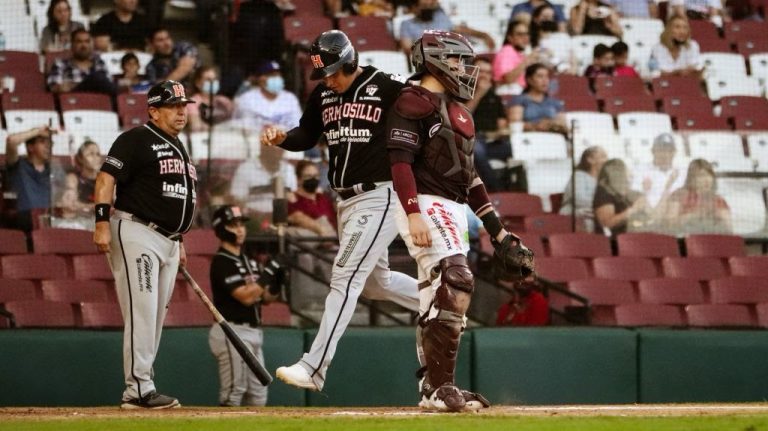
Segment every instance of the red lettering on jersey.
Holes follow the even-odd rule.
[[[310,58],[312,62],[314,68],[316,69],[325,67],[322,60],[320,55],[319,54],[317,55],[311,55]]]
[[[167,162],[171,161],[167,159],[165,160],[160,160],[159,162],[160,170],[159,174],[162,175],[167,174],[169,169],[169,163]]]

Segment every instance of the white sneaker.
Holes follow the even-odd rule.
[[[307,371],[298,363],[287,367],[279,367],[276,371],[276,375],[279,379],[288,384],[297,387],[315,391],[319,391],[319,389]]]
[[[485,408],[490,408],[490,402],[481,394],[468,391],[462,389],[461,391],[466,403],[463,411],[475,412]]]

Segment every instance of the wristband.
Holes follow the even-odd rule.
[[[494,211],[490,211],[481,217],[480,218],[484,227],[491,237],[492,238],[496,238],[499,233],[501,232],[504,227],[498,217]]]
[[[110,218],[110,214],[111,204],[100,203],[95,205],[95,222],[108,222]]]

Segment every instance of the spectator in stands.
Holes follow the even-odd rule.
[[[293,166],[284,159],[284,150],[278,147],[262,145],[258,158],[247,160],[241,163],[235,171],[230,190],[230,194],[240,206],[246,209],[257,224],[271,216],[272,210],[272,202],[275,197],[274,191],[276,178],[281,178],[286,191],[297,189],[297,182]]]
[[[662,133],[656,137],[652,146],[652,164],[640,165],[633,176],[632,188],[643,192],[649,208],[656,208],[675,190],[683,186],[684,179],[680,171],[673,163],[676,152],[674,137],[668,133]]]
[[[613,76],[614,74],[615,60],[614,62],[613,51],[607,45],[600,43],[593,48],[593,63],[587,67],[584,74],[590,81],[590,86],[594,91],[594,80],[599,76]]]
[[[298,186],[290,197],[288,205],[288,221],[292,226],[302,229],[310,235],[324,237],[336,237],[336,214],[333,203],[329,197],[319,188],[320,180],[320,171],[316,163],[306,160],[300,160],[296,166],[296,182]]]
[[[121,59],[121,68],[123,73],[115,77],[115,84],[119,93],[144,93],[148,92],[152,84],[144,75],[139,74],[140,65],[138,57],[133,52],[127,52]]]
[[[626,232],[631,221],[641,221],[648,217],[645,212],[646,204],[646,199],[638,192],[630,189],[629,173],[625,164],[621,159],[610,159],[603,165],[598,176],[597,185],[593,202],[593,208],[595,216],[595,232],[611,236]]]
[[[583,151],[573,177],[567,184],[563,194],[562,206],[558,212],[563,215],[569,215],[573,214],[574,201],[576,214],[576,231],[595,232],[595,225],[593,203],[597,185],[597,178],[600,171],[607,158],[607,152],[600,146],[591,146]]]
[[[40,49],[43,54],[59,51],[69,50],[71,47],[71,38],[72,34],[75,30],[84,28],[83,24],[76,21],[72,21],[71,7],[68,0],[52,0],[47,11],[47,25],[43,28],[40,40]]]
[[[391,18],[394,11],[393,4],[385,0],[324,0],[326,10],[330,16],[338,18],[348,16],[353,14],[361,16],[378,16]]]
[[[299,124],[302,113],[298,99],[294,94],[284,89],[284,81],[279,63],[275,61],[264,61],[256,69],[250,79],[252,87],[236,98],[234,102],[234,111],[233,118],[245,128],[257,135],[265,125],[278,126],[289,130]]]
[[[526,88],[521,95],[515,96],[512,100],[511,119],[513,123],[523,123],[523,131],[566,133],[567,127],[564,112],[564,102],[548,95],[550,79],[548,68],[540,63],[534,63],[525,69]]]
[[[613,75],[618,76],[639,77],[639,75],[633,66],[627,64],[628,62],[628,56],[629,46],[623,41],[615,42],[611,47],[611,51],[613,55],[614,65]]]
[[[220,82],[218,78],[218,74],[215,68],[211,66],[201,66],[195,72],[192,80],[193,84],[193,94],[191,97],[196,103],[186,105],[188,114],[188,127],[191,132],[208,131],[211,120],[215,125],[231,119],[234,109],[234,105],[231,99],[219,93]],[[205,119],[200,113],[205,113]]]
[[[154,53],[153,58],[147,66],[146,71],[147,77],[153,84],[165,80],[173,80],[181,82],[189,79],[194,71],[199,65],[198,49],[192,44],[184,41],[175,44],[167,29],[160,27],[152,31],[149,38],[150,45]]]
[[[722,27],[724,22],[730,22],[730,18],[723,7],[723,2],[720,0],[670,0],[669,5],[672,16],[679,16],[697,20],[708,20],[714,22],[718,27]]]
[[[533,277],[529,277],[528,279],[515,282],[503,280],[499,280],[500,284],[508,288],[511,292],[511,296],[508,302],[502,304],[497,313],[496,326],[545,326],[549,324],[549,303],[547,299],[537,288],[537,284]]]
[[[93,52],[92,38],[89,32],[83,29],[77,29],[72,34],[72,55],[68,58],[57,59],[52,66],[46,82],[51,92],[58,93],[65,93],[74,91],[81,92],[93,92],[109,94],[113,94],[115,90],[113,83],[108,74],[106,65],[99,55]]]
[[[529,32],[530,32],[530,43],[533,48],[539,47],[542,40],[547,35],[553,33],[560,32],[556,18],[555,8],[549,2],[544,2],[543,4],[535,8],[531,16]]]
[[[58,227],[85,229],[93,230],[94,226],[93,218],[94,202],[94,194],[96,178],[103,162],[103,158],[98,145],[94,142],[87,139],[79,148],[75,157],[75,169],[66,175],[62,194],[59,200],[59,205],[62,210],[62,219],[57,221],[53,226]]]
[[[551,8],[553,12],[552,20],[555,22],[556,31],[565,32],[567,28],[567,20],[562,10],[562,5],[552,5],[549,1],[543,0],[528,0],[513,6],[509,22],[518,21],[529,21],[533,22],[535,15],[535,10],[544,6]]]
[[[97,51],[104,52],[114,49],[127,50],[144,50],[146,41],[150,28],[149,21],[145,15],[137,11],[138,0],[114,0],[114,10],[101,16],[91,28],[95,38],[95,46]]]
[[[603,35],[621,37],[623,32],[619,22],[619,16],[615,9],[608,4],[598,0],[582,0],[570,10],[570,26],[573,34],[578,35]]]
[[[717,192],[717,184],[713,167],[708,161],[701,159],[694,159],[689,165],[685,182],[683,187],[675,191],[670,197],[665,219],[666,225],[674,232],[678,234],[693,233],[732,233],[732,219],[730,209],[727,203]]]
[[[53,176],[55,181],[63,176],[63,172],[56,172],[50,164],[52,143],[51,137],[54,132],[47,126],[41,126],[27,131],[10,134],[6,140],[5,159],[10,188],[16,195],[16,203],[17,215],[14,227],[29,232],[33,229],[32,211],[38,209],[47,209],[51,207],[51,185]],[[18,146],[25,142],[27,155],[19,157]]]
[[[524,72],[528,66],[539,61],[539,56],[540,50],[533,50],[530,54],[526,54],[530,47],[530,36],[528,23],[520,21],[509,22],[506,34],[504,44],[494,58],[493,67],[494,81],[500,85],[513,84],[514,88],[510,91],[513,94],[519,94],[526,86]]]
[[[659,17],[658,12],[657,0],[601,0],[613,7],[621,18],[651,18],[656,19]]]
[[[474,38],[481,39],[490,51],[494,50],[495,46],[495,42],[491,36],[484,32],[476,30],[464,24],[454,26],[450,19],[439,5],[438,0],[417,0],[414,10],[415,17],[402,22],[400,33],[400,46],[406,55],[410,56],[410,52],[413,42],[420,38],[425,30],[453,31]]]
[[[697,42],[691,38],[690,26],[687,19],[682,16],[674,16],[668,20],[664,31],[660,36],[660,43],[654,46],[651,51],[651,57],[650,68],[652,72],[659,70],[661,75],[695,76],[700,77],[702,72],[699,46]]]
[[[474,98],[466,103],[467,108],[471,111],[475,122],[475,135],[474,160],[477,171],[489,191],[501,191],[501,186],[489,163],[489,159],[499,159],[504,161],[511,156],[511,145],[509,139],[509,125],[507,112],[500,97],[496,93],[492,75],[492,67],[488,58],[476,57],[473,64],[478,67],[478,75]]]

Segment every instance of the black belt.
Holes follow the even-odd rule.
[[[339,189],[335,189],[336,192],[341,199],[344,200],[351,198],[362,193],[374,190],[378,187],[375,183],[360,183],[348,188]]]
[[[164,236],[169,239],[174,241],[178,241],[181,237],[181,233],[171,232],[163,228],[152,222],[146,221],[134,215],[131,215],[131,220],[138,223],[142,224]]]

